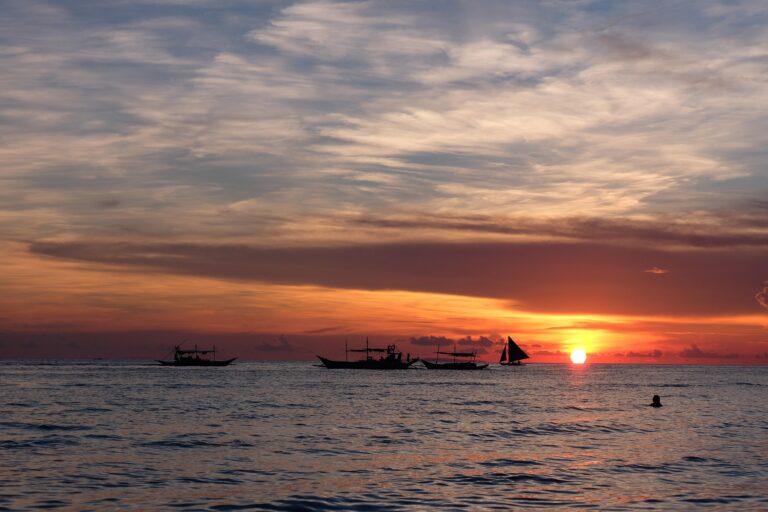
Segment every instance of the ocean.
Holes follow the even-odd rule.
[[[615,365],[528,365],[520,367],[493,367],[482,371],[396,371],[328,370],[307,362],[238,362],[227,368],[168,368],[142,362],[53,362],[0,360],[0,510],[367,510],[507,510],[511,509],[578,510],[768,510],[768,367]],[[647,407],[655,393],[661,396],[662,408]]]

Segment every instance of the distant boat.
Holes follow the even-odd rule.
[[[394,344],[389,345],[385,348],[369,348],[368,341],[366,337],[366,347],[359,349],[347,349],[345,343],[345,356],[351,352],[358,353],[365,353],[365,358],[357,361],[349,361],[346,357],[344,361],[336,361],[317,356],[325,367],[331,369],[363,369],[386,370],[407,369],[419,360],[418,358],[410,359],[410,355],[403,361],[401,352],[397,350]],[[371,356],[378,353],[378,357]]]
[[[196,344],[194,349],[181,349],[180,345],[174,346],[174,357],[173,361],[155,360],[165,366],[186,366],[209,367],[215,367],[226,366],[233,362],[236,358],[225,360],[216,360],[216,351],[215,347],[210,350],[199,350]],[[210,354],[211,358],[206,357]]]
[[[522,365],[521,360],[529,358],[529,355],[514,342],[509,335],[508,339],[504,346],[500,360],[500,365]]]
[[[436,358],[434,363],[424,360],[422,362],[426,368],[438,370],[480,370],[485,368],[489,365],[486,363],[478,363],[475,361],[476,357],[476,352],[456,352],[454,347],[454,352],[448,352],[440,351],[439,344],[436,353]],[[450,362],[440,363],[439,358],[441,354],[454,358]],[[457,360],[457,358],[471,358],[471,360]]]

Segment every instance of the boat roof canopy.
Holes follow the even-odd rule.
[[[473,357],[475,356],[475,352],[451,352],[437,351],[438,354],[448,355],[458,357]]]

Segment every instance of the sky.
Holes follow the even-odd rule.
[[[497,359],[505,336],[512,336],[538,362],[566,362],[571,349],[584,348],[594,363],[768,364],[768,4],[762,0],[519,0],[298,1],[268,0],[0,0],[0,292],[0,357],[159,358],[177,343],[216,345],[222,355],[252,359],[310,359],[316,354],[342,357],[344,344],[395,343],[405,352],[429,357],[438,344],[475,349],[483,360]]]

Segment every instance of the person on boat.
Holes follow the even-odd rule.
[[[659,395],[654,395],[652,399],[652,403],[648,405],[650,406],[653,407],[662,407],[662,406]]]

